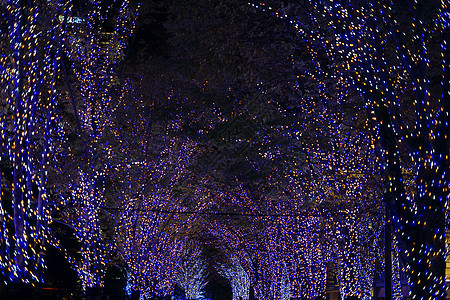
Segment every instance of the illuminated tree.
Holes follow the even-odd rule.
[[[332,243],[328,249],[334,261],[341,297],[357,297],[361,299],[370,299],[372,290],[376,263],[383,259],[382,252],[376,249],[383,248],[382,241],[383,223],[379,220],[382,215],[381,195],[379,189],[375,155],[373,141],[370,136],[368,128],[360,123],[366,115],[349,117],[352,111],[334,115],[333,133],[330,145],[331,151],[326,153],[325,166],[333,171],[322,173],[326,175],[327,201],[332,201],[337,208],[329,213],[331,219],[322,221],[328,226]],[[342,98],[339,102],[345,105],[352,104],[356,106],[352,99]],[[358,129],[350,128],[352,124],[363,127]]]
[[[59,75],[61,52],[60,42],[64,34],[66,17],[69,1],[48,1],[44,4],[38,1],[25,1],[15,0],[0,4],[1,25],[0,30],[0,46],[2,50],[0,57],[1,138],[0,217],[0,269],[7,283],[35,284],[43,281],[43,271],[45,267],[45,251],[52,239],[49,228],[52,206],[47,187],[47,168],[54,154],[55,145],[58,141],[59,129],[57,125],[56,108],[57,101],[56,82]]]
[[[250,295],[250,286],[255,284],[256,261],[252,260],[251,252],[256,243],[256,239],[258,239],[259,227],[258,221],[245,216],[235,219],[230,216],[218,219],[214,217],[208,220],[205,225],[204,229],[213,241],[209,243],[214,246],[214,251],[220,255],[215,267],[219,275],[225,277],[230,283],[232,290],[233,299],[249,299]],[[245,192],[241,189],[242,194],[235,194],[231,191],[222,194],[223,198],[215,203],[220,204],[223,200],[225,203],[236,202],[243,203],[242,207],[246,207],[250,203],[248,197]],[[251,204],[248,211],[251,212]],[[216,200],[221,196],[216,196]],[[255,256],[254,259],[259,259]]]
[[[290,299],[291,295],[291,286],[290,275],[292,271],[292,261],[289,255],[290,252],[288,246],[290,241],[287,237],[285,227],[274,222],[270,222],[266,227],[266,232],[264,232],[265,242],[261,241],[260,249],[254,249],[253,255],[257,257],[256,261],[257,267],[255,271],[257,274],[254,287],[255,295],[258,299],[267,299],[271,298],[278,299]]]
[[[249,280],[255,291],[255,296],[259,299],[273,298],[278,299],[288,299],[292,293],[292,285],[291,278],[294,272],[294,267],[297,263],[291,253],[295,250],[292,246],[292,240],[285,217],[264,217],[264,212],[252,203],[256,200],[250,196],[250,192],[241,186],[233,192],[228,192],[223,200],[230,204],[227,210],[237,212],[241,211],[249,213],[237,219],[227,218],[208,223],[208,228],[212,235],[218,239],[218,243],[224,250],[225,255],[230,256],[232,266],[221,268],[229,268],[226,277],[231,281],[234,297],[241,295],[242,290],[246,290],[242,285]],[[269,205],[265,208],[273,210],[274,206]],[[230,279],[232,273],[237,277]],[[244,294],[244,299],[248,298],[248,294]]]
[[[294,256],[296,261],[295,272],[292,277],[294,295],[306,299],[314,299],[320,296],[324,296],[326,285],[326,264],[330,259],[326,252],[330,250],[326,246],[323,227],[323,224],[320,224],[323,218],[317,216],[317,211],[311,215],[298,217],[292,223],[292,233],[295,234],[294,238],[295,252]]]
[[[380,258],[380,251],[376,251],[380,244],[381,237],[380,232],[375,232],[370,215],[365,215],[359,214],[358,216],[349,212],[349,214],[343,216],[341,220],[334,220],[338,224],[336,229],[339,236],[336,245],[337,279],[339,286],[340,294],[344,299],[349,296],[358,297],[358,299],[371,299],[376,260]]]
[[[127,271],[127,294],[138,292],[143,299],[158,296],[166,296],[173,293],[176,275],[184,244],[184,235],[196,215],[189,215],[185,218],[179,215],[186,209],[183,202],[186,195],[180,186],[191,174],[188,168],[199,151],[197,144],[188,138],[179,137],[178,119],[168,118],[158,124],[158,129],[154,124],[159,107],[140,94],[139,83],[126,80],[120,91],[110,123],[114,129],[112,133],[118,149],[110,161],[114,163],[110,173],[109,191],[106,195],[110,204],[114,206],[114,241],[115,247]]]
[[[85,7],[81,5],[71,18],[70,32],[65,40],[65,52],[70,62],[76,89],[74,94],[66,73],[67,90],[67,103],[71,103],[71,109],[67,109],[67,116],[72,115],[66,121],[74,127],[67,127],[66,135],[74,140],[74,144],[69,144],[66,150],[66,158],[62,158],[61,163],[65,165],[64,172],[69,185],[66,193],[62,195],[64,208],[62,217],[75,231],[75,235],[82,245],[80,257],[70,259],[82,282],[83,289],[96,293],[103,284],[103,278],[108,258],[109,247],[106,243],[101,221],[105,204],[105,183],[116,149],[113,150],[114,140],[110,141],[111,132],[115,130],[110,123],[114,107],[114,99],[113,94],[119,70],[119,64],[123,59],[128,39],[134,28],[135,10],[128,1],[117,2],[115,7],[101,1],[91,1]]]
[[[188,242],[185,246],[179,266],[177,275],[176,282],[184,291],[187,299],[200,299],[203,294],[203,290],[207,283],[206,262],[202,256],[202,250],[198,246]]]
[[[238,158],[220,160],[218,164],[207,166],[225,174],[224,178],[236,178],[247,185],[256,195],[252,212],[265,213],[273,208],[278,215],[287,212],[315,211],[343,224],[335,225],[326,224],[326,229],[341,233],[328,240],[322,257],[316,260],[330,259],[329,249],[336,245],[338,250],[333,257],[341,267],[340,282],[343,294],[368,298],[368,292],[361,285],[370,281],[377,254],[370,252],[379,245],[382,224],[376,221],[384,210],[378,188],[379,174],[384,175],[384,199],[393,218],[387,216],[385,230],[389,231],[390,221],[394,221],[403,260],[410,270],[413,296],[426,298],[441,297],[443,286],[443,253],[448,177],[448,126],[445,120],[448,113],[448,86],[447,69],[442,70],[448,55],[445,41],[448,37],[447,1],[435,1],[428,6],[412,3],[411,10],[402,3],[373,3],[369,1],[305,1],[298,3],[266,1],[278,5],[279,9],[264,3],[254,3],[248,7],[234,1],[202,1],[198,7],[186,0],[170,8],[174,15],[167,26],[174,34],[175,52],[187,55],[188,71],[178,73],[192,79],[202,92],[209,93],[216,106],[226,101],[228,112],[216,115],[218,121],[196,132],[202,138],[217,137],[219,149],[252,149],[252,154],[237,153]],[[280,287],[290,259],[280,254],[269,255],[272,248],[284,247],[283,242],[289,240],[285,226],[279,221],[276,225],[267,225],[267,232],[281,234],[280,240],[268,234],[274,240],[261,243],[253,255],[261,258],[258,272],[269,278],[273,275]],[[295,197],[271,197],[278,200],[272,202],[260,195],[269,193],[278,185],[278,195],[299,194],[298,208],[285,206]],[[237,120],[239,124],[256,129],[246,135],[236,131],[220,135]],[[428,274],[427,261],[429,255],[439,275],[422,281],[419,274]],[[297,30],[297,44],[291,42],[292,37],[277,20],[283,20]],[[280,274],[273,274],[263,266],[272,258],[279,264]],[[261,9],[277,17],[270,21],[262,14],[249,15],[249,7]],[[264,174],[264,184],[256,184],[256,170]],[[303,240],[307,246],[316,242],[305,235]],[[307,254],[309,247],[290,247]],[[269,75],[260,64],[273,66]],[[319,217],[308,221],[325,226]],[[264,286],[257,289],[270,294],[270,287]],[[443,52],[444,61],[433,53]],[[436,245],[436,252],[424,245]],[[240,201],[232,210],[239,212]],[[303,224],[306,234],[310,229],[309,225]],[[443,88],[438,82],[443,73]],[[246,30],[233,31],[236,26]],[[409,28],[415,28],[412,34],[408,34]],[[421,296],[422,290],[431,294]]]
[[[251,4],[259,10],[272,14],[292,25],[299,33],[299,47],[303,52],[292,56],[301,56],[297,59],[292,58],[293,64],[300,66],[298,80],[292,84],[299,92],[300,109],[292,109],[293,115],[302,128],[291,128],[277,131],[291,137],[295,136],[306,157],[290,158],[285,163],[289,163],[290,169],[285,176],[291,180],[286,190],[298,198],[296,207],[316,207],[309,211],[318,217],[310,217],[300,223],[302,230],[297,230],[296,234],[301,243],[295,246],[298,256],[307,258],[298,262],[303,274],[294,280],[294,293],[298,290],[305,298],[313,298],[324,293],[325,285],[325,262],[333,262],[337,269],[338,279],[342,297],[355,296],[365,299],[370,298],[370,293],[376,261],[381,259],[380,252],[375,249],[381,246],[380,239],[382,224],[375,221],[382,212],[381,199],[378,189],[376,161],[374,141],[370,134],[369,122],[364,104],[358,97],[354,87],[333,73],[333,66],[327,60],[332,62],[333,54],[322,50],[328,48],[321,44],[320,30],[314,22],[309,23],[308,4],[303,4],[304,11],[300,22],[295,22],[286,15],[291,10],[298,12],[292,6],[302,7],[302,4],[281,8],[271,7],[266,3]],[[358,215],[359,224],[355,224],[349,211]],[[313,237],[312,233],[317,228],[322,228],[318,233],[321,238]],[[276,187],[279,180],[271,184]],[[280,160],[281,154],[273,160]],[[293,206],[290,211],[297,211]]]
[[[333,47],[328,48],[337,58],[334,63],[340,66],[339,76],[358,88],[373,116],[379,145],[379,154],[383,174],[384,198],[389,213],[387,227],[393,225],[409,278],[412,299],[445,299],[445,241],[448,194],[448,96],[448,35],[448,1],[409,1],[388,5],[363,1],[354,6],[349,2],[338,4],[331,1],[322,1],[315,4],[316,11],[320,11],[332,30],[328,41]]]
[[[244,268],[239,259],[234,253],[229,253],[229,264],[220,264],[218,267],[218,273],[228,279],[231,285],[233,297],[233,300],[249,300],[250,284],[250,276]]]
[[[413,298],[428,299],[441,299],[445,290],[444,270],[445,262],[445,224],[448,196],[448,126],[446,120],[448,113],[448,71],[446,65],[448,54],[446,45],[448,41],[448,1],[438,2],[409,1],[398,3],[387,3],[363,1],[312,1],[304,3],[303,10],[296,10],[290,5],[278,10],[262,4],[254,4],[293,24],[314,55],[313,61],[323,74],[329,74],[328,78],[357,89],[376,122],[373,127],[377,137],[377,150],[384,181],[384,198],[389,214],[386,224],[386,230],[394,224],[404,262],[410,276],[410,285]],[[420,274],[428,274],[425,281]],[[342,91],[342,85],[335,91]],[[348,87],[344,91],[352,91]]]
[[[119,220],[116,232],[116,242],[119,253],[126,264],[128,276],[128,291],[140,291],[146,298],[154,295],[163,296],[170,295],[173,291],[177,267],[180,261],[184,243],[182,239],[178,240],[174,232],[182,230],[188,220],[180,223],[176,220],[179,216],[173,216],[172,211],[182,211],[179,201],[171,192],[182,177],[187,165],[194,155],[195,145],[188,141],[178,149],[176,140],[171,140],[166,148],[159,154],[160,160],[153,163],[150,159],[143,163],[135,163],[134,166],[128,165],[125,172],[125,178],[120,179],[122,185],[120,198],[122,202],[120,206]]]

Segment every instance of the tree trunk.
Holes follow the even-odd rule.
[[[443,148],[436,140],[431,150],[431,142],[427,140],[419,141],[420,149],[416,155],[415,162],[417,174],[414,199],[408,200],[406,194],[400,161],[397,140],[389,115],[388,108],[381,103],[379,95],[373,94],[374,100],[379,104],[375,110],[379,126],[379,134],[381,147],[384,152],[382,160],[383,166],[384,196],[386,204],[392,213],[392,221],[399,244],[401,257],[407,268],[407,273],[410,279],[411,295],[417,299],[431,299],[436,300],[445,299],[445,269],[446,265],[445,248],[445,235],[446,231],[445,216],[446,212],[445,205],[447,196],[446,189],[440,182],[445,180],[446,172],[448,168],[448,162],[436,163],[432,155],[439,157],[436,148]]]
[[[23,173],[24,155],[27,151],[25,147],[25,137],[23,134],[26,126],[23,117],[23,92],[24,76],[22,53],[21,47],[22,41],[22,28],[23,24],[20,20],[24,18],[22,15],[22,8],[20,5],[15,15],[10,15],[10,23],[12,35],[14,39],[14,52],[13,54],[15,62],[14,68],[17,72],[15,80],[14,103],[14,108],[16,115],[14,118],[14,137],[13,146],[14,152],[13,165],[14,163],[13,180],[14,184],[13,189],[14,230],[15,240],[15,254],[14,256],[15,264],[19,269],[19,274],[16,279],[20,280],[24,276],[25,270],[25,248],[24,233],[25,215],[24,194],[22,188],[25,183],[23,180]],[[17,27],[14,27],[15,21],[19,23]],[[19,5],[24,4],[19,2]]]
[[[385,300],[392,300],[392,241],[391,218],[390,207],[386,203],[385,208],[385,254]]]

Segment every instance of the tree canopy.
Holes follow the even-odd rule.
[[[44,279],[46,246],[59,248],[73,267],[88,294],[100,292],[107,269],[117,263],[127,276],[127,293],[149,298],[167,296],[180,287],[188,298],[200,297],[209,277],[223,277],[230,281],[234,299],[249,299],[251,290],[258,299],[314,298],[325,296],[327,277],[334,271],[341,296],[369,299],[376,272],[391,271],[393,296],[401,298],[400,272],[406,272],[413,299],[445,299],[445,236],[447,229],[449,143],[448,1],[399,1],[395,3],[332,0],[245,2],[233,0],[105,1],[12,1],[0,2],[0,33],[1,159],[0,246],[1,278],[7,283],[40,284]],[[65,239],[53,231],[55,222],[74,235],[80,252],[67,250]],[[384,250],[393,261],[384,266]]]

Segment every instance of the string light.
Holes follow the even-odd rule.
[[[81,243],[81,256],[79,260],[72,258],[73,266],[81,280],[83,290],[99,288],[103,286],[103,278],[109,258],[108,252],[112,250],[111,246],[106,243],[101,226],[101,211],[105,204],[105,180],[109,175],[111,161],[115,155],[111,146],[105,139],[105,135],[111,132],[111,122],[115,108],[112,102],[112,93],[115,88],[116,78],[128,40],[134,29],[134,21],[138,12],[132,9],[128,0],[122,2],[113,22],[114,26],[111,32],[106,32],[105,23],[109,15],[110,8],[102,1],[93,1],[92,5],[83,17],[74,22],[70,22],[71,29],[65,38],[64,50],[71,63],[71,69],[75,74],[77,92],[82,101],[73,113],[79,121],[78,135],[84,142],[81,158],[69,148],[67,157],[73,158],[78,166],[76,172],[66,179],[70,182],[70,196],[62,199],[62,205],[66,207],[63,212],[63,218],[74,228],[76,237]],[[102,7],[107,8],[103,13]]]
[[[447,136],[448,126],[447,122],[448,110],[443,96],[434,94],[433,83],[425,72],[441,58],[434,58],[429,53],[429,48],[434,47],[430,39],[435,36],[443,37],[442,44],[448,43],[444,33],[448,25],[443,13],[448,7],[446,1],[441,1],[440,13],[436,15],[437,23],[423,18],[424,3],[411,0],[409,9],[404,10],[400,14],[401,4],[384,5],[380,2],[352,6],[330,1],[315,2],[316,7],[329,22],[335,39],[334,54],[344,63],[342,67],[347,70],[346,80],[356,87],[364,98],[377,123],[373,130],[380,144],[380,161],[382,168],[385,201],[392,213],[392,219],[400,249],[404,254],[412,299],[443,299],[445,295],[445,243],[448,178],[448,161],[442,158],[448,157]],[[411,30],[410,35],[400,31],[401,27],[393,16],[398,14]],[[413,170],[413,186],[407,185],[408,180],[403,179],[409,170]],[[415,123],[406,121],[408,112],[416,113]],[[402,155],[402,148],[408,149],[411,156]],[[444,84],[447,79],[444,72]]]
[[[6,279],[5,283],[21,283],[33,285],[43,281],[43,272],[46,267],[45,260],[46,247],[51,238],[48,226],[51,222],[51,211],[47,189],[47,166],[54,154],[53,141],[57,140],[56,136],[60,130],[54,126],[56,105],[56,81],[59,73],[60,47],[58,42],[64,33],[64,24],[56,19],[43,23],[44,15],[49,13],[64,14],[68,8],[67,1],[57,1],[45,7],[33,1],[24,2],[16,0],[7,2],[5,14],[1,16],[7,21],[7,26],[0,29],[2,53],[0,57],[0,81],[3,111],[0,118],[1,138],[1,159],[2,163],[0,188],[1,192],[0,211],[0,270]]]

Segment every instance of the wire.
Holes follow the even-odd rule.
[[[155,209],[127,209],[112,207],[104,207],[101,209],[120,212],[125,211],[129,211],[141,213],[150,212],[165,214],[186,215],[205,215],[228,216],[253,217],[299,217],[317,215],[324,216],[323,214],[315,212],[308,211],[304,211],[300,213],[274,214],[262,213],[248,213],[228,212],[194,211],[178,211]],[[366,211],[357,212],[356,214],[364,214],[369,213],[375,215],[381,215],[382,213],[375,211],[366,210]]]

